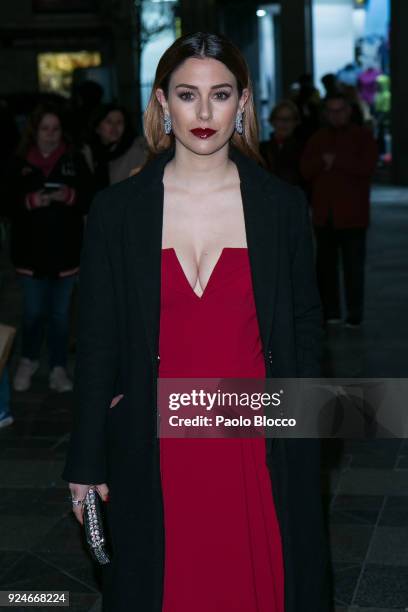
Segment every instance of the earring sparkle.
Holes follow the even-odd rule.
[[[236,115],[235,124],[235,128],[238,134],[242,135],[244,130],[243,127],[243,115],[242,111],[239,110]]]
[[[169,135],[171,133],[172,129],[172,122],[171,117],[170,115],[166,113],[164,116],[164,128],[165,134]]]

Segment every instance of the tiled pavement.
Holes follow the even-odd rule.
[[[14,395],[13,402],[16,425],[0,432],[0,589],[70,590],[72,611],[95,612],[99,611],[98,573],[83,548],[80,530],[71,515],[66,486],[60,478],[70,422],[71,396],[52,393],[47,390],[47,369],[44,363],[30,392]],[[323,483],[331,541],[335,586],[336,612],[384,612],[408,610],[408,440],[350,440],[343,443],[337,440],[324,443]],[[327,337],[324,361],[327,376],[407,377],[408,368],[408,327],[406,321],[406,306],[408,299],[408,190],[380,187],[374,191],[374,202],[368,249],[366,322],[362,330],[331,329]],[[17,322],[20,309],[20,292],[3,255],[1,264],[3,283],[0,304],[0,321]]]
[[[348,441],[324,441],[325,468],[323,473],[326,492],[335,579],[335,597],[340,610],[372,612],[399,611],[408,610],[408,440],[346,440]],[[408,190],[379,187],[373,193],[372,223],[368,239],[366,298],[366,316],[364,329],[358,331],[335,328],[330,329],[325,348],[324,366],[327,376],[346,377],[408,377],[408,323],[406,318],[408,299]]]

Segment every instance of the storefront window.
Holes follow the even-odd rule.
[[[321,80],[323,76],[330,73],[336,75],[340,87],[351,95],[359,95],[364,121],[372,126],[378,141],[382,158],[385,163],[391,161],[390,113],[391,107],[390,80],[390,8],[391,0],[313,0],[313,25],[314,71],[316,85],[325,93]]]
[[[259,76],[259,82],[254,84],[257,88],[255,95],[259,120],[260,134],[260,139],[265,141],[269,137],[271,130],[269,119],[272,109],[280,98],[279,59],[279,50],[277,45],[279,29],[280,5],[274,4],[259,5],[256,11],[258,30]]]
[[[254,99],[260,130],[260,139],[264,140],[268,138],[272,129],[268,119],[272,108],[281,96],[280,59],[280,3],[275,1],[262,3],[252,2],[252,0],[220,0],[220,5],[218,11],[218,20],[219,30],[238,47],[244,56],[248,65],[254,91]]]
[[[53,93],[57,93],[66,97],[70,97],[72,84],[74,76],[74,71],[101,65],[101,56],[99,52],[80,51],[78,52],[56,53],[42,53],[38,55],[39,88],[41,92]]]
[[[178,0],[136,0],[136,8],[140,11],[141,19],[141,57],[140,68],[141,106],[143,111],[146,108],[150,95],[158,62],[164,52],[174,41],[181,34],[180,27],[180,20],[177,15]]]

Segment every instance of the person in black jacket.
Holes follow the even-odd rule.
[[[248,68],[239,50],[221,35],[199,32],[178,38],[160,60],[145,117],[145,132],[152,158],[137,175],[99,192],[89,214],[81,263],[79,325],[75,382],[77,400],[72,435],[63,477],[70,485],[73,512],[82,524],[85,498],[92,486],[105,501],[112,549],[112,561],[103,567],[103,612],[191,612],[228,612],[329,612],[327,540],[324,531],[320,485],[319,439],[196,439],[195,432],[187,432],[187,439],[166,439],[161,428],[168,414],[156,386],[161,377],[191,377],[244,378],[260,369],[261,378],[318,377],[321,346],[321,307],[316,283],[308,207],[301,190],[281,181],[260,166],[255,108]],[[275,524],[274,502],[282,540],[265,535]],[[247,462],[243,443],[252,453]]]
[[[274,129],[268,141],[265,141],[260,144],[260,152],[263,157],[268,170],[284,181],[296,185],[301,186],[303,182],[302,176],[300,170],[300,161],[303,148],[302,143],[296,135],[296,129],[300,124],[300,114],[295,104],[290,100],[283,100],[273,108],[269,120]]]
[[[72,384],[66,373],[69,309],[72,291],[78,273],[84,220],[92,193],[91,176],[83,159],[72,150],[64,137],[61,117],[58,110],[51,106],[39,106],[30,118],[18,150],[18,156],[9,174],[8,191],[6,204],[11,223],[11,258],[21,281],[24,303],[22,333],[22,356],[12,383],[16,391],[25,391],[30,387],[32,374],[38,369],[45,319],[49,322],[48,338],[50,373],[50,387],[59,392],[72,390]]]
[[[124,107],[114,104],[104,104],[96,109],[91,119],[88,142],[83,145],[82,151],[90,169],[93,173],[96,190],[100,190],[129,177],[133,171],[142,166],[148,156],[144,138],[136,135],[132,127],[129,114]]]

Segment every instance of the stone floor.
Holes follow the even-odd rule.
[[[60,478],[67,443],[72,403],[71,394],[60,395],[47,391],[47,363],[43,363],[30,392],[13,395],[15,425],[0,432],[0,590],[65,590],[71,593],[71,611],[98,612],[100,605],[98,573],[84,550],[81,531],[71,515],[66,485]],[[379,612],[408,610],[408,440],[372,440],[324,441],[323,481],[334,574],[335,611]],[[406,311],[408,300],[408,190],[378,186],[373,195],[372,223],[368,244],[366,321],[362,330],[348,330],[341,327],[330,329],[325,342],[324,368],[326,375],[336,377],[408,377],[408,331]],[[4,255],[1,261],[1,278],[0,321],[12,323],[18,321],[21,305],[20,291]],[[17,339],[12,365],[18,355]]]

